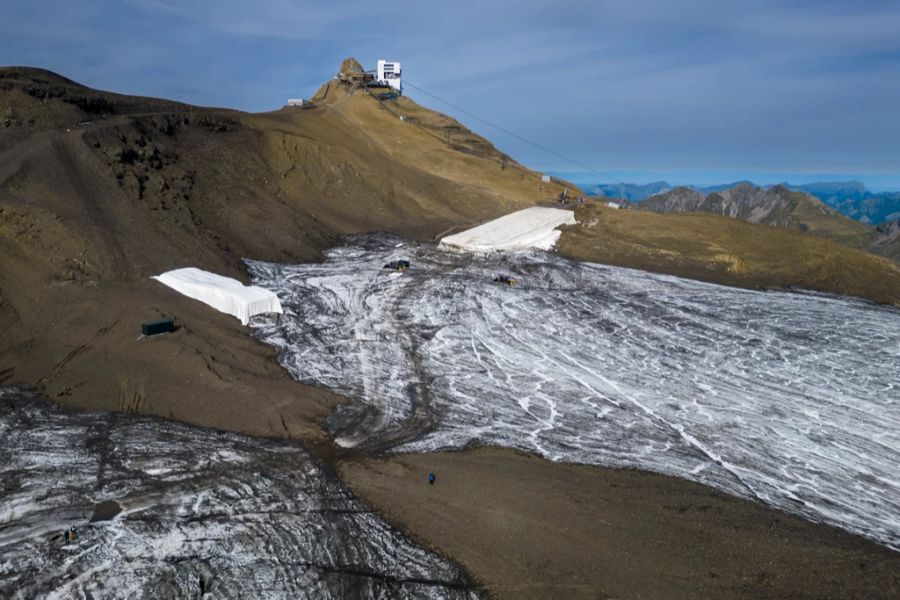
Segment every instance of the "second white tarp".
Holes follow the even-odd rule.
[[[440,243],[441,247],[478,252],[485,252],[501,250],[551,249],[562,233],[557,229],[560,225],[576,224],[573,211],[553,208],[534,207],[512,213],[457,234],[443,238]]]
[[[253,315],[265,313],[283,313],[282,307],[275,292],[256,286],[245,286],[240,281],[192,267],[187,267],[166,272],[153,278],[182,294],[205,303],[219,311],[236,316],[245,326]]]

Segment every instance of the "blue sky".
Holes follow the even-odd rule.
[[[698,183],[746,178],[780,181],[792,176],[818,178],[857,177],[877,189],[900,188],[900,2],[856,1],[669,0],[516,2],[505,0],[448,2],[257,0],[3,0],[0,24],[0,63],[46,67],[93,87],[254,111],[277,109],[288,97],[307,96],[335,73],[342,57],[354,55],[370,68],[380,56],[401,61],[408,81],[597,171],[592,173],[502,134],[407,87],[408,95],[431,107],[453,114],[526,165],[551,172],[580,172],[581,179],[645,181],[662,177],[680,183],[688,176]]]

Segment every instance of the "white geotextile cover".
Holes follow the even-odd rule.
[[[284,313],[275,292],[256,286],[245,286],[240,281],[192,267],[187,267],[166,272],[153,278],[184,295],[200,301],[220,311],[234,316],[241,320],[242,324],[246,325],[252,316],[263,313]]]
[[[573,211],[553,208],[534,207],[512,213],[460,233],[445,237],[440,242],[441,247],[480,252],[486,252],[498,250],[551,249],[562,233],[557,229],[560,225],[576,223]]]

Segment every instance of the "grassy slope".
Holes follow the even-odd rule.
[[[797,222],[802,224],[808,233],[861,249],[868,249],[875,236],[873,228],[863,223],[848,218],[829,207],[816,198],[803,193],[787,191],[786,195],[792,201],[793,209],[790,214]]]
[[[858,296],[882,303],[900,305],[900,264],[823,239],[787,229],[752,224],[722,216],[697,213],[661,214],[645,211],[617,210],[595,204],[580,206],[576,213],[577,225],[566,228],[559,244],[560,252],[574,258],[671,274],[729,285],[753,288],[774,288],[795,287]]]
[[[900,253],[869,225],[846,217],[817,198],[808,194],[779,187],[765,194],[779,194],[784,200],[783,205],[762,217],[747,208],[745,214],[739,214],[738,218],[761,224],[792,229],[804,232],[865,251],[870,251],[900,260]],[[726,202],[721,193],[713,193],[708,195],[696,212],[720,214],[722,204]]]

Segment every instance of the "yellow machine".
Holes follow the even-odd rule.
[[[401,272],[405,271],[410,268],[410,261],[401,259],[402,260],[395,260],[385,264],[383,268]]]

